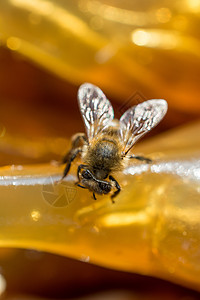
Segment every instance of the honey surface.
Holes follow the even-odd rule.
[[[196,139],[196,135],[199,130],[199,122],[187,127],[152,139],[135,149],[136,153],[145,152],[155,161],[150,165],[132,162],[123,172],[116,175],[122,187],[122,191],[116,199],[116,203],[112,204],[109,196],[98,196],[96,202],[88,191],[78,188],[73,184],[76,180],[75,173],[78,162],[74,164],[71,172],[65,181],[58,183],[62,173],[63,167],[57,167],[50,164],[42,165],[9,166],[1,168],[0,192],[1,196],[0,208],[1,214],[0,232],[1,246],[6,247],[32,248],[75,258],[84,261],[116,269],[151,275],[167,279],[198,289],[200,276],[199,263],[200,259],[198,247],[200,241],[199,224],[199,196],[200,190],[199,140]],[[191,147],[182,148],[181,138],[184,131],[184,138],[189,138]],[[165,143],[172,143],[169,152]]]

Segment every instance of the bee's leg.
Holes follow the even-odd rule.
[[[136,159],[142,161],[144,161],[148,163],[152,163],[152,160],[148,158],[141,156],[140,156],[131,155],[127,157],[131,159]]]
[[[98,200],[97,199],[94,192],[93,191],[93,196],[94,200]]]
[[[76,158],[79,153],[82,152],[82,148],[79,148],[71,150],[68,154],[67,164],[64,170],[64,172],[61,180],[65,178],[63,177],[66,177],[70,169],[72,161]]]
[[[63,158],[61,163],[64,164],[68,162],[72,151],[78,148],[81,148],[82,147],[84,143],[88,143],[86,136],[84,133],[79,133],[74,135],[73,135],[71,140],[72,140],[71,150],[67,152],[65,156]]]
[[[112,199],[114,198],[118,195],[121,190],[121,188],[119,184],[114,177],[110,175],[109,178],[109,179],[115,183],[115,186],[117,190],[115,191],[111,197],[112,203],[114,203],[116,202]]]
[[[86,189],[87,189],[87,188],[83,186],[78,183],[76,185],[81,188]]]
[[[68,163],[68,162],[70,159],[71,154],[73,150],[72,149],[65,154],[67,155],[65,155],[60,163],[61,165],[64,164]]]
[[[74,135],[73,135],[71,139],[72,143],[72,148],[76,148],[82,146],[83,146],[83,144],[87,143],[88,145],[88,141],[86,136],[85,133],[78,133]]]

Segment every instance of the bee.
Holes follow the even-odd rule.
[[[128,160],[133,159],[143,161],[147,163],[151,163],[150,159],[142,156],[132,155],[128,155],[134,144],[161,121],[166,114],[168,106],[166,101],[161,99],[148,100],[130,108],[121,116],[120,120],[114,119],[114,114],[113,107],[100,88],[89,83],[85,83],[78,89],[78,100],[79,106],[85,125],[87,136],[83,133],[79,133],[73,136],[71,150],[64,156],[63,161],[66,165],[62,179],[67,176],[72,163],[76,157],[80,156],[83,163],[78,166],[77,171],[78,182],[76,183],[79,187],[88,189],[93,193],[93,197],[96,201],[96,194],[103,195],[110,193],[112,202],[114,202],[114,198],[120,193],[121,189],[119,184],[112,174],[125,168]]]

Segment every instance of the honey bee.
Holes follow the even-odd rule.
[[[78,89],[78,101],[81,113],[85,124],[87,135],[80,133],[73,136],[71,150],[67,153],[63,159],[63,163],[66,163],[62,179],[68,174],[71,164],[77,156],[81,157],[83,164],[78,165],[77,173],[78,181],[76,184],[80,187],[90,190],[93,194],[93,198],[96,200],[96,194],[103,195],[112,192],[111,197],[112,201],[119,193],[121,189],[120,185],[111,174],[124,169],[127,163],[128,159],[136,159],[147,163],[151,163],[150,159],[145,157],[134,155],[127,155],[135,143],[162,120],[167,111],[168,106],[166,101],[161,99],[157,100],[155,99],[146,101],[130,108],[121,116],[120,120],[114,119],[114,114],[113,107],[100,88],[89,83],[85,83]]]

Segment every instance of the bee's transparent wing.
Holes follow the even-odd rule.
[[[167,101],[160,99],[152,99],[154,100],[149,100],[137,105],[132,107],[125,112],[120,119],[120,133],[122,140],[124,144],[124,148],[123,155],[127,154],[128,152],[137,141],[140,138],[158,124],[162,120],[166,113],[168,108]]]
[[[114,117],[114,113],[112,105],[101,90],[101,89],[89,83],[83,83],[85,84],[81,85],[78,91],[78,98],[80,110],[85,124],[88,137],[88,140],[91,141],[95,136],[99,132],[111,121],[112,121]]]

